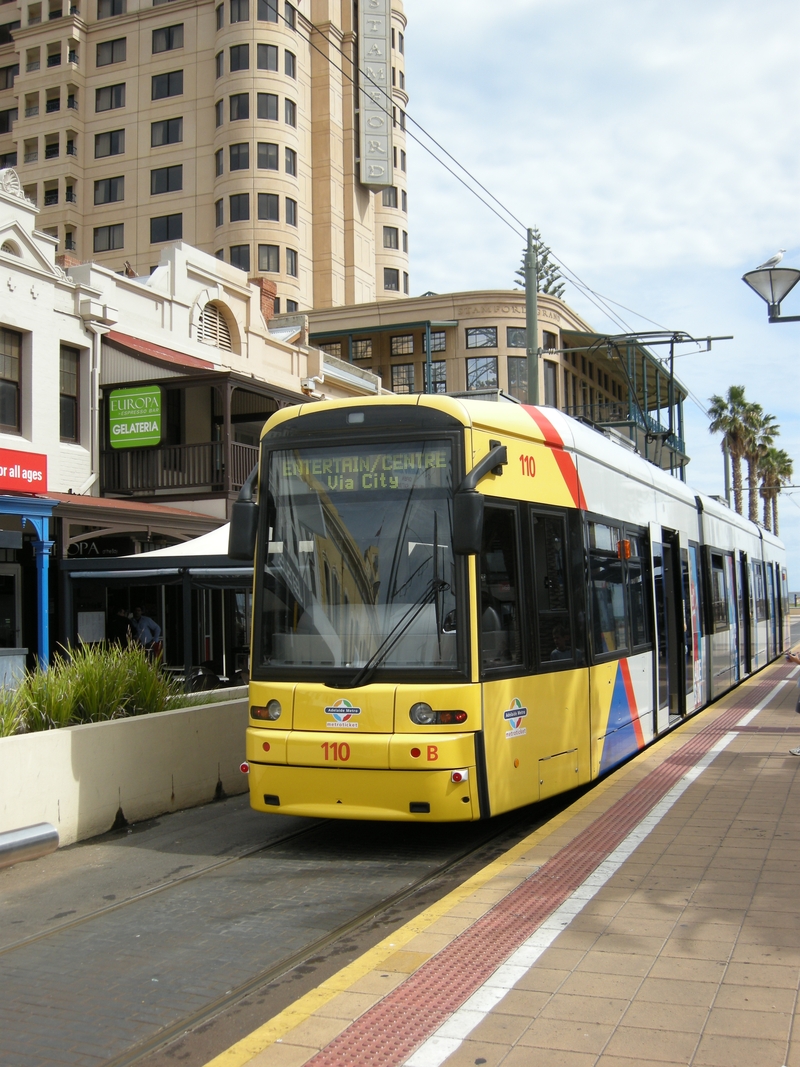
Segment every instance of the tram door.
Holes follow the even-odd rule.
[[[750,674],[752,670],[751,612],[750,607],[751,599],[749,577],[748,557],[741,551],[739,555],[736,576],[738,641],[740,653],[741,675]]]
[[[685,714],[686,704],[683,679],[684,629],[684,617],[681,576],[681,558],[677,534],[656,524],[650,524],[651,561],[654,586],[654,607],[656,666],[655,691],[656,729],[659,733],[677,718]]]

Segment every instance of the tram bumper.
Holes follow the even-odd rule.
[[[250,803],[255,810],[298,816],[366,820],[449,822],[479,819],[473,735],[364,735],[347,738],[346,761],[334,760],[331,734],[300,731],[266,731],[250,728],[247,732],[247,750],[250,778]],[[270,745],[267,763],[262,744],[267,737]],[[340,741],[335,752],[341,758]]]

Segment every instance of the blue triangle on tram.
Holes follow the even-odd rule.
[[[606,734],[600,765],[600,774],[609,770],[637,751],[639,747],[621,667],[618,663]]]

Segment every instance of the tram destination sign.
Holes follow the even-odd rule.
[[[318,488],[332,492],[371,490],[403,490],[427,488],[449,488],[451,483],[450,448],[438,447],[377,450],[328,451],[323,455],[310,453],[304,450],[293,454],[283,453],[279,461],[279,473],[284,478],[298,478]]]
[[[109,395],[109,434],[111,447],[115,449],[124,449],[160,445],[162,438],[162,391],[160,386],[144,386],[142,387],[113,390]]]
[[[360,181],[366,186],[376,188],[393,185],[393,156],[392,145],[393,109],[391,79],[391,0],[361,0],[359,7],[359,78],[361,91],[359,96],[360,160]]]

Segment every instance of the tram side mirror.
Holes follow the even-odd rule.
[[[474,490],[463,490],[456,493],[454,497],[453,522],[453,549],[456,554],[465,555],[478,554],[481,549],[484,513],[484,495]]]
[[[242,487],[238,497],[232,506],[229,534],[228,554],[231,559],[246,561],[252,563],[254,559],[259,519],[259,506],[252,498],[258,471],[256,466]]]

